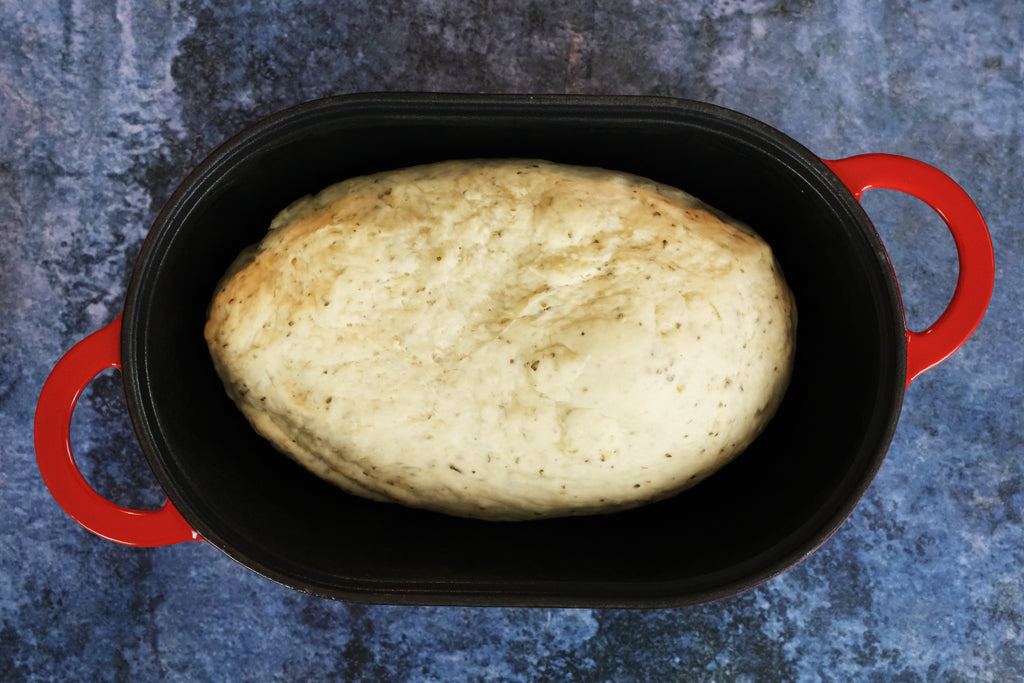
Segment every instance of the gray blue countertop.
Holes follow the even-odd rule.
[[[0,3],[0,585],[0,680],[222,681],[317,680],[418,681],[1008,681],[1024,679],[1024,319],[1021,314],[1024,81],[1024,5],[1018,2],[741,0],[523,1],[385,0],[247,2],[14,2]],[[960,351],[910,385],[889,455],[860,505],[836,535],[803,563],[758,588],[707,605],[659,610],[358,606],[308,596],[257,576],[206,543],[187,543],[152,549],[130,548],[95,537],[65,515],[42,484],[31,434],[36,401],[49,372],[68,347],[117,316],[139,247],[159,209],[189,170],[228,137],[274,111],[324,95],[374,91],[646,94],[703,100],[738,110],[776,127],[824,158],[882,151],[914,157],[943,169],[971,195],[988,221],[996,252],[996,286],[986,319]],[[939,220],[917,200],[891,192],[869,192],[863,201],[886,244],[901,284],[910,327],[925,328],[946,306],[958,272],[952,239]],[[129,426],[119,375],[109,369],[86,388],[71,426],[77,460],[92,486],[122,506],[152,507],[164,500]]]

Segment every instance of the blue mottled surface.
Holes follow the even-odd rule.
[[[1009,681],[1024,678],[1024,364],[1022,360],[1022,127],[1024,104],[1024,5],[1017,2],[709,1],[567,2],[563,0],[353,0],[346,2],[22,2],[0,3],[0,549],[0,680],[739,681]],[[713,604],[663,611],[366,607],[310,598],[260,578],[203,543],[139,551],[101,540],[73,524],[44,489],[35,464],[31,428],[36,398],[51,367],[71,345],[118,314],[139,244],[160,207],[187,171],[230,134],[279,108],[327,94],[381,90],[659,94],[700,99],[738,109],[779,128],[825,158],[878,150],[917,157],[947,171],[973,196],[990,224],[997,255],[996,287],[988,317],[961,352],[911,385],[890,454],[863,502],[833,540],[793,570],[757,589]],[[942,311],[952,291],[957,266],[951,237],[920,202],[894,193],[869,193],[864,200],[896,263],[912,328],[923,328]],[[163,499],[132,437],[117,374],[108,370],[87,388],[71,427],[79,462],[93,486],[120,504],[154,508]]]

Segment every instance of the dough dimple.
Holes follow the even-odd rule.
[[[444,162],[350,179],[296,202],[276,216],[265,239],[238,257],[213,298],[205,333],[213,361],[232,399],[257,431],[309,470],[354,494],[463,516],[507,520],[608,512],[662,499],[695,484],[741,453],[762,430],[781,401],[793,364],[796,318],[794,301],[768,245],[751,230],[680,190],[624,173],[530,160],[474,160]]]

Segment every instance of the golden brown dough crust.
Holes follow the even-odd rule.
[[[293,204],[276,217],[267,236],[234,265],[212,301],[205,333],[214,363],[229,393],[256,430],[302,465],[353,494],[462,516],[509,520],[613,511],[668,497],[702,480],[741,452],[763,429],[782,399],[794,358],[796,306],[768,245],[751,230],[679,190],[623,173],[519,159],[443,162],[348,180]]]

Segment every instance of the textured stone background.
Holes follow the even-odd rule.
[[[0,6],[0,680],[740,681],[1006,681],[1024,678],[1024,457],[1021,287],[1022,115],[1024,104],[1024,5],[1017,2],[758,1],[383,0],[247,2],[11,1]],[[79,528],[56,505],[39,478],[30,434],[35,402],[47,373],[68,347],[118,314],[135,255],[157,211],[184,174],[229,135],[284,106],[328,94],[381,90],[657,94],[706,100],[742,111],[779,128],[825,158],[877,150],[913,156],[946,170],[973,196],[990,224],[997,255],[997,284],[987,319],[961,352],[911,385],[890,455],[862,504],[830,543],[789,573],[742,595],[694,608],[645,612],[587,610],[366,607],[311,598],[264,580],[202,543],[139,551],[102,540]],[[923,328],[941,312],[952,291],[956,268],[952,239],[930,211],[909,197],[879,191],[864,198],[898,269],[911,327]],[[88,387],[71,426],[81,468],[100,491],[120,504],[152,507],[163,501],[128,426],[118,374],[108,370]]]

